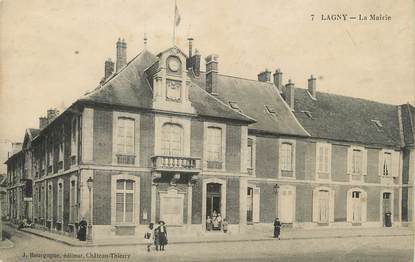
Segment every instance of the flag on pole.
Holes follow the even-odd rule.
[[[175,5],[175,26],[178,26],[180,23],[181,19],[178,8],[176,2]]]

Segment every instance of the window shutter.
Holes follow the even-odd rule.
[[[352,147],[349,147],[347,151],[347,172],[348,174],[352,174],[352,169],[353,155],[353,151]]]
[[[362,208],[362,222],[366,222],[367,220],[367,194],[366,192],[362,192],[361,204]]]
[[[362,151],[362,175],[367,175],[367,151],[368,150],[364,149]]]
[[[259,223],[260,221],[260,189],[259,187],[255,187],[253,190],[253,222],[255,223]]]
[[[334,217],[335,201],[335,190],[330,190],[330,194],[329,207],[329,222],[334,222]]]
[[[392,172],[392,176],[395,177],[399,177],[400,165],[400,152],[394,151],[393,150],[392,157],[392,168],[391,166]]]
[[[328,153],[328,157],[327,155],[328,162],[327,167],[328,165],[328,170],[327,170],[330,175],[331,173],[331,166],[332,150],[332,146],[331,144],[327,144],[328,150],[327,149]]]
[[[351,200],[351,192],[349,192],[351,191],[347,192],[347,222],[352,222],[352,217],[351,202],[352,198]]]
[[[378,175],[381,176],[383,175],[383,167],[384,155],[384,151],[382,150],[380,150],[379,153],[378,171]]]
[[[313,212],[312,221],[314,222],[318,222],[318,189],[314,189],[313,192]]]

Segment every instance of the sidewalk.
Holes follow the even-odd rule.
[[[339,238],[364,237],[405,236],[415,235],[411,228],[403,227],[397,227],[395,228],[362,228],[316,229],[283,229],[280,241],[302,239],[316,239]],[[210,233],[202,233],[199,235],[183,235],[169,236],[169,244],[176,244],[220,242],[263,241],[279,241],[272,237],[271,229],[269,233],[250,231],[243,233],[231,233],[225,234],[220,232]],[[35,229],[26,228],[21,230],[22,231],[72,246],[80,247],[89,246],[119,246],[146,245],[145,240],[134,237],[120,237],[101,240],[97,240],[92,243],[82,242],[76,239],[66,236]]]
[[[0,250],[3,249],[8,248],[12,248],[14,245],[14,243],[10,241],[10,240],[6,238],[7,239],[5,239],[2,241],[0,241]]]

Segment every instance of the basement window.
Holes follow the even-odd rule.
[[[311,112],[309,111],[304,110],[300,112],[304,113],[308,118],[312,119],[313,117]]]

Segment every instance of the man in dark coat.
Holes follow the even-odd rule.
[[[79,223],[79,227],[78,234],[77,236],[80,241],[86,241],[87,225],[88,224],[84,217],[82,217],[81,221]]]
[[[279,218],[275,218],[274,225],[274,238],[276,238],[280,239],[280,232],[281,224],[279,220]]]

